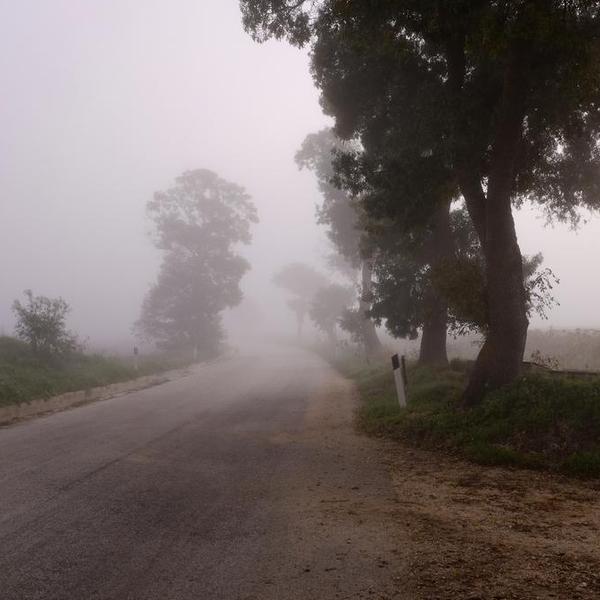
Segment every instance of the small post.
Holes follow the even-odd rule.
[[[136,372],[139,370],[139,361],[138,357],[139,355],[139,350],[137,346],[134,346],[133,350],[134,358],[134,368]]]
[[[392,363],[395,383],[399,405],[404,408],[407,404],[406,383],[406,374],[405,357],[403,356],[399,358],[398,354],[392,355]]]

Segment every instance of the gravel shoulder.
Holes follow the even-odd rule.
[[[393,479],[399,507],[395,517],[410,550],[401,577],[405,582],[406,598],[449,599],[594,599],[600,597],[600,503],[599,484],[564,479],[551,475],[521,470],[481,467],[428,452],[411,449],[383,441]]]
[[[294,433],[278,433],[271,437],[271,443],[298,448],[289,465],[288,476],[279,480],[274,495],[279,498],[281,517],[278,521],[285,523],[286,530],[282,539],[277,535],[278,546],[270,548],[262,565],[265,570],[262,586],[249,598],[271,600],[319,598],[372,599],[407,598],[401,577],[407,554],[407,542],[398,521],[398,500],[378,441],[359,434],[354,430],[354,411],[357,405],[357,396],[352,383],[332,371],[309,399],[302,428]]]
[[[347,398],[357,398],[352,384],[341,378],[333,378],[318,392],[307,412],[303,443],[313,443],[323,452],[338,452],[340,469],[334,474],[320,470],[302,475],[312,484],[293,493],[304,506],[302,519],[294,518],[296,537],[319,546],[311,551],[303,542],[295,547],[310,570],[311,562],[302,556],[318,556],[332,544],[342,548],[344,537],[351,551],[337,559],[344,565],[338,576],[360,573],[353,592],[346,598],[394,598],[410,600],[501,599],[600,599],[600,482],[585,482],[532,471],[483,467],[436,453],[418,450],[384,439],[370,438],[353,431]],[[321,532],[318,538],[311,536],[311,531]],[[368,563],[357,558],[370,556]],[[317,585],[310,589],[316,595]]]

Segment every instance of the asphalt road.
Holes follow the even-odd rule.
[[[403,555],[390,522],[395,500],[386,467],[381,464],[375,443],[354,433],[351,423],[353,406],[350,387],[319,358],[299,350],[272,348],[197,367],[189,376],[157,387],[0,429],[0,599],[5,600],[112,600],[386,598],[397,597],[392,565]]]

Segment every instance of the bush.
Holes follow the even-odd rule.
[[[52,299],[44,296],[34,296],[31,290],[25,290],[26,301],[25,305],[16,299],[12,307],[17,319],[15,328],[18,338],[28,343],[33,353],[47,359],[54,356],[67,354],[75,350],[77,343],[77,337],[67,330],[65,319],[71,309],[65,300],[61,298]]]

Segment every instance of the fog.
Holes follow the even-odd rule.
[[[207,168],[247,188],[258,209],[260,221],[251,246],[242,250],[253,266],[242,282],[247,299],[236,321],[262,322],[271,331],[293,329],[282,293],[270,284],[274,271],[289,261],[303,261],[325,270],[323,257],[329,252],[324,231],[315,224],[314,212],[320,196],[312,173],[299,172],[292,157],[306,135],[331,123],[322,113],[310,75],[307,54],[282,43],[255,44],[242,29],[237,0],[105,0],[101,2],[4,0],[0,2],[0,63],[2,90],[0,109],[0,241],[0,330],[12,333],[11,303],[27,288],[49,296],[63,296],[73,307],[69,325],[96,346],[133,343],[130,328],[138,316],[142,299],[157,272],[160,257],[149,241],[145,205],[155,190],[165,189],[186,169]],[[524,254],[542,252],[561,282],[555,293],[559,303],[546,322],[534,321],[533,326],[600,327],[596,308],[600,294],[600,279],[593,275],[593,266],[600,249],[600,220],[594,216],[574,234],[568,225],[545,226],[544,217],[528,208],[517,215],[519,238]]]

